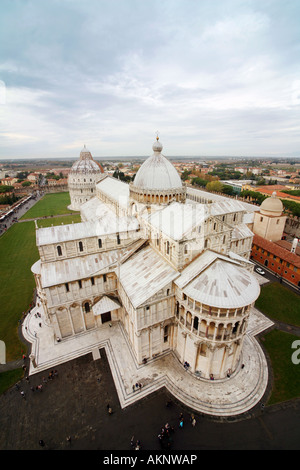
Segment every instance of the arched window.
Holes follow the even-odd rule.
[[[193,324],[193,328],[197,330],[198,330],[198,328],[199,320],[197,316],[195,316],[194,319]]]
[[[170,248],[169,240],[168,242],[167,240],[166,249],[167,254],[169,254]]]
[[[84,305],[84,309],[85,313],[91,312],[90,311],[90,306],[89,302],[85,302]]]
[[[236,322],[232,330],[233,335],[235,332],[236,334],[239,324],[239,322]]]
[[[62,256],[62,250],[61,246],[57,246],[57,252],[58,256]]]
[[[167,342],[168,340],[168,325],[164,327],[164,342]]]

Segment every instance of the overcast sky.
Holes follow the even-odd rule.
[[[94,157],[117,156],[146,156],[152,154],[152,145],[158,130],[165,156],[210,156],[221,155],[244,156],[300,156],[300,26],[300,0],[16,0],[0,0],[0,158],[55,157],[78,157],[84,143]]]

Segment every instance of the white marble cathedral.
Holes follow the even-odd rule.
[[[54,333],[55,341],[67,341],[70,336],[87,334],[105,323],[121,322],[138,363],[142,364],[172,350],[182,365],[187,361],[190,372],[205,379],[219,379],[236,370],[240,364],[241,352],[251,307],[259,295],[260,289],[253,272],[253,264],[249,261],[253,234],[244,222],[245,205],[233,199],[203,205],[188,198],[186,188],[173,165],[162,154],[162,146],[158,138],[153,145],[153,155],[146,160],[137,172],[134,182],[129,185],[105,174],[95,186],[95,195],[80,206],[82,223],[38,229],[36,235],[40,259],[33,267],[38,293]]]

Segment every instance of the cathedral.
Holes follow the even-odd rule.
[[[153,153],[140,167],[133,182],[127,184],[104,173],[85,147],[80,155],[80,160],[73,165],[69,178],[71,209],[80,210],[81,223],[36,229],[36,238],[40,259],[32,267],[39,297],[54,335],[54,342],[63,342],[77,335],[87,334],[108,325],[121,322],[137,364],[143,364],[172,350],[179,362],[193,374],[204,379],[222,379],[235,372],[240,365],[242,347],[251,309],[259,295],[260,289],[250,258],[253,234],[246,222],[246,208],[240,201],[229,199],[208,203],[199,203],[191,198],[175,167],[162,153],[163,146],[157,137],[152,147]]]

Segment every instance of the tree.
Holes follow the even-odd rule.
[[[185,181],[190,177],[188,176],[192,173],[190,172],[192,171],[184,170],[181,175],[181,179],[184,181]]]
[[[193,178],[191,182],[193,186],[194,185],[203,187],[207,187],[205,186],[207,185],[209,181],[207,180],[201,179],[203,178],[195,177],[197,178]]]
[[[29,174],[29,172],[27,171],[22,171],[17,173],[17,178],[20,180],[25,180]]]
[[[228,195],[232,195],[234,194],[234,190],[232,186],[228,185],[223,185],[222,192],[223,193]]]
[[[208,183],[207,182],[206,189],[209,191],[222,192],[223,186],[223,184],[219,181],[212,181]]]
[[[5,193],[13,191],[14,187],[9,185],[0,185],[0,193]]]
[[[287,200],[283,199],[281,199],[282,202],[285,209],[286,210],[291,213],[294,217],[300,217],[300,204],[294,201]]]

